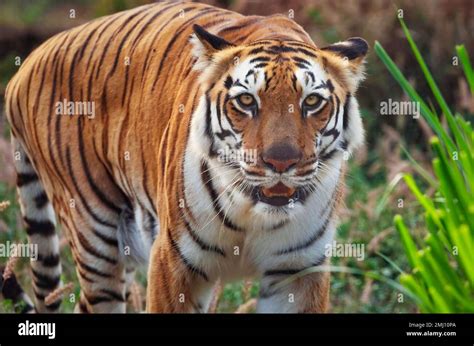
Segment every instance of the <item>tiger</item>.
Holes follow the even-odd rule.
[[[355,91],[365,76],[364,67],[369,44],[357,37],[319,48],[301,26],[283,13],[269,16],[248,16],[202,3],[161,1],[102,17],[53,36],[31,53],[6,87],[6,114],[10,124],[19,199],[29,242],[38,245],[38,260],[30,262],[36,312],[58,312],[61,302],[45,299],[62,285],[58,229],[59,225],[71,250],[80,287],[75,313],[124,313],[137,267],[147,271],[146,313],[208,313],[216,282],[226,283],[249,278],[259,281],[256,313],[319,313],[329,310],[329,270],[308,270],[327,267],[330,260],[326,248],[334,239],[342,203],[347,160],[364,142],[364,130]]]

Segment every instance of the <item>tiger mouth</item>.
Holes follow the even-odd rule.
[[[298,188],[291,188],[280,182],[275,185],[269,188],[263,187],[256,187],[252,189],[252,196],[255,201],[262,202],[274,206],[279,207],[283,206],[288,205],[297,201],[304,199],[305,195],[302,189]]]

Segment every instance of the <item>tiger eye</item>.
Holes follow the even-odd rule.
[[[305,99],[304,103],[308,106],[314,106],[318,103],[319,99],[316,95],[310,95]]]
[[[249,94],[243,94],[239,96],[239,102],[245,106],[250,106],[255,102],[254,97]]]

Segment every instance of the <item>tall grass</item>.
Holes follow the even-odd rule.
[[[401,19],[401,25],[408,42],[442,113],[447,121],[447,130],[443,126],[440,118],[435,111],[413,88],[381,45],[376,41],[375,51],[395,79],[410,98],[420,104],[421,113],[436,135],[431,141],[434,157],[432,165],[436,180],[426,181],[435,188],[435,196],[431,198],[423,193],[412,175],[405,174],[403,178],[409,188],[424,209],[427,231],[427,235],[422,239],[413,236],[400,215],[396,216],[394,221],[401,238],[411,269],[411,273],[403,273],[400,277],[400,283],[415,296],[420,311],[433,313],[474,312],[474,132],[472,126],[458,114],[453,113],[443,97],[405,23]],[[474,96],[474,74],[466,49],[462,45],[456,47],[456,52],[464,72],[472,95]]]

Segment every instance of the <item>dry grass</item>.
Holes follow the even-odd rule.
[[[65,285],[61,287],[58,288],[46,296],[45,301],[45,305],[50,305],[54,303],[59,300],[63,299],[64,295],[68,294],[73,290],[74,286],[75,285],[71,282],[70,282]]]
[[[15,266],[17,265],[19,258],[17,257],[10,257],[7,262],[5,266],[5,268],[3,272],[3,280],[6,281],[10,278],[15,274]]]

